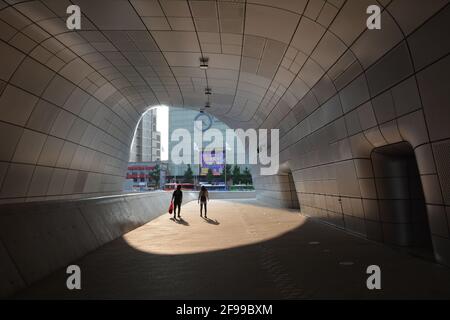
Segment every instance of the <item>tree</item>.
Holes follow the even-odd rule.
[[[250,170],[246,167],[243,172],[242,177],[243,183],[248,184],[252,184],[252,178]]]
[[[150,178],[155,182],[156,187],[160,186],[159,185],[160,179],[160,166],[157,164],[149,173]]]
[[[210,168],[209,167],[206,177],[208,183],[212,183],[214,175],[213,177],[213,174],[212,169]]]
[[[220,180],[224,181],[227,182],[232,179],[232,174],[231,170],[232,166],[228,164],[227,164],[222,171],[222,173],[220,175]],[[226,178],[226,181],[225,180]]]
[[[191,183],[193,182],[193,172],[189,163],[188,166],[184,174],[184,182]]]
[[[232,172],[233,185],[234,184],[239,184],[241,177],[240,167],[236,165],[234,165]]]
[[[226,174],[226,181],[228,181],[232,178],[232,174],[231,170],[232,166],[228,164],[226,165],[225,166],[224,170]]]

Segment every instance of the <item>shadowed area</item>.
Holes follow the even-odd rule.
[[[193,201],[182,207],[183,224],[175,223],[168,214],[158,218],[89,254],[75,263],[81,267],[82,277],[82,289],[70,291],[65,287],[66,277],[65,270],[61,270],[17,295],[16,298],[71,298],[180,299],[206,299],[211,298],[238,299],[251,298],[255,299],[278,298],[300,299],[311,298],[450,298],[450,270],[446,267],[414,257],[402,251],[360,238],[303,216],[298,211],[261,206],[256,200],[213,200],[209,203],[208,222],[199,216],[199,206]],[[366,267],[373,264],[380,265],[382,276],[382,290],[369,291],[366,286]]]

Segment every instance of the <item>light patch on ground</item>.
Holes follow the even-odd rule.
[[[138,250],[145,252],[161,254],[183,254],[213,251],[243,246],[265,241],[278,237],[290,231],[299,227],[305,223],[306,218],[298,213],[298,211],[259,206],[255,200],[211,200],[208,205],[208,221],[199,216],[199,205],[194,201],[182,206],[181,215],[184,221],[176,222],[171,219],[172,215],[166,214],[127,234],[124,237],[128,244]],[[256,232],[249,233],[249,229]]]

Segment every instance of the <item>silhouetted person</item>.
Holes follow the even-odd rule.
[[[202,218],[202,214],[203,208],[204,206],[205,214],[205,218],[207,218],[207,201],[209,201],[209,195],[208,191],[205,186],[202,186],[200,191],[199,194],[198,201],[200,204],[200,215]]]
[[[172,200],[174,204],[174,219],[176,219],[177,207],[178,209],[178,218],[182,219],[181,218],[180,215],[182,199],[183,195],[181,189],[181,185],[177,185],[177,187],[172,196]]]

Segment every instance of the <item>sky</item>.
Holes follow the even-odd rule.
[[[170,109],[166,106],[158,106],[157,109],[157,129],[161,134],[161,160],[168,160],[168,136],[169,116],[168,109]]]

